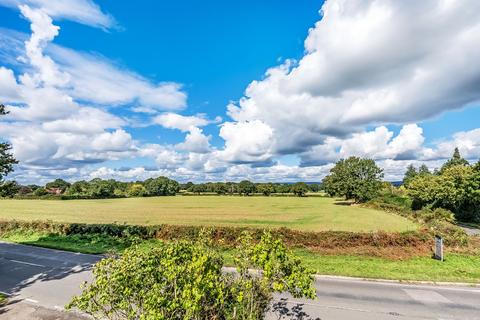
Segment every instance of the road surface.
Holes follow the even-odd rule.
[[[451,286],[412,285],[384,282],[374,282],[350,279],[318,278],[315,284],[317,289],[318,299],[314,301],[292,299],[287,296],[278,296],[274,305],[275,313],[271,312],[268,316],[269,319],[381,319],[476,319],[480,319],[480,288]],[[69,315],[44,317],[40,315],[62,309],[73,295],[80,293],[79,285],[83,282],[91,279],[91,266],[101,258],[94,255],[85,255],[35,247],[0,242],[0,291],[11,295],[10,301],[18,302],[0,308],[0,319],[29,319],[27,316],[18,316],[19,312],[28,312],[28,308],[34,315],[30,319],[80,319]]]

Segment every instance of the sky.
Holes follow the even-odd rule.
[[[451,156],[455,147],[472,163],[480,158],[480,2],[475,0],[375,1],[319,0],[253,1],[186,1],[0,0],[0,102],[11,112],[0,120],[0,139],[10,142],[19,164],[8,178],[23,183],[43,183],[58,178],[73,180],[100,178],[133,181],[162,175],[184,182],[251,180],[261,182],[320,181],[339,159],[354,156],[373,158],[384,170],[386,180],[400,181],[407,166],[425,164],[433,170]]]

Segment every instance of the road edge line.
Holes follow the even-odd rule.
[[[333,275],[315,274],[314,277],[315,279],[320,280],[324,279],[354,281],[365,282],[390,283],[410,285],[420,285],[443,286],[470,287],[473,288],[480,288],[480,283],[456,282],[435,281],[417,280],[400,280],[392,279],[370,278],[357,277],[343,276]]]

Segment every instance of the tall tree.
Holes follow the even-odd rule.
[[[407,169],[404,175],[403,181],[403,185],[407,186],[417,175],[418,173],[416,169],[413,165],[414,164],[410,164],[407,168]]]
[[[451,159],[450,159],[441,167],[440,172],[441,173],[442,173],[447,169],[454,166],[461,165],[465,165],[463,166],[469,165],[469,162],[461,156],[461,155],[457,146],[454,150],[454,152]]]
[[[330,170],[330,174],[322,181],[326,192],[331,195],[339,196],[343,196],[347,199],[353,199],[357,202],[364,202],[376,197],[382,186],[383,170],[377,166],[374,160],[368,159],[363,159],[356,157],[351,157],[347,159],[342,159]]]
[[[11,151],[12,146],[8,143],[4,142],[0,142],[0,185],[1,185],[5,176],[6,176],[13,171],[13,165],[18,163],[18,162],[13,156],[10,151]],[[2,104],[0,104],[0,116],[8,114],[8,111],[5,110],[5,106]]]

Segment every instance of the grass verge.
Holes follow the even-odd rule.
[[[22,231],[24,232],[13,232],[2,235],[1,240],[17,243],[42,247],[89,254],[100,254],[112,251],[115,252],[121,252],[132,244],[132,240],[124,238],[102,235],[97,234],[75,235],[61,235],[49,233]]]
[[[409,281],[418,280],[431,281],[480,283],[480,255],[470,255],[458,253],[447,253],[444,262],[437,261],[428,256],[419,256],[401,260],[376,257],[370,257],[362,255],[342,254],[330,255],[317,253],[304,249],[293,248],[293,251],[301,260],[318,274],[401,280]],[[1,239],[7,241],[50,248],[93,254],[105,253],[110,251],[121,252],[138,240],[97,234],[73,235],[61,235],[49,233],[21,231],[23,232],[12,232],[2,235]],[[233,265],[233,258],[235,254],[235,249],[217,246],[223,256],[227,265]],[[148,248],[156,245],[159,240],[151,239],[138,242],[141,248]]]

